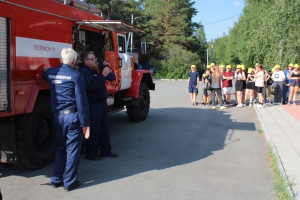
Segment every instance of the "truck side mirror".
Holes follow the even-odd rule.
[[[141,42],[141,46],[142,54],[146,54],[146,42]]]

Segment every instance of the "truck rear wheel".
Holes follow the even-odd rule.
[[[149,90],[146,84],[145,83],[141,83],[140,88],[139,98],[137,99],[131,100],[131,101],[127,103],[126,107],[128,116],[131,121],[136,122],[142,121],[146,119],[148,115],[150,106],[150,95]]]
[[[49,96],[43,96],[38,98],[32,113],[21,117],[16,121],[16,142],[18,162],[22,167],[29,168],[33,169],[41,167],[48,164],[52,162],[54,158],[58,142],[57,136],[54,129],[53,120],[50,104]]]

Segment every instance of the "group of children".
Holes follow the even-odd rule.
[[[271,93],[274,93],[274,103],[292,105],[290,104],[296,105],[297,92],[300,85],[300,74],[298,71],[299,65],[290,63],[285,72],[281,71],[280,65],[276,65],[269,73],[264,69],[262,64],[257,63],[254,68],[247,68],[243,65],[237,65],[235,72],[233,72],[230,64],[226,66],[222,65],[217,66],[212,62],[206,69],[202,76],[203,90],[203,95],[201,104],[206,105],[213,105],[212,109],[216,109],[216,104],[220,104],[220,109],[227,109],[230,105],[238,107],[243,107],[247,105],[247,101],[249,97],[249,106],[253,106],[258,97],[258,103],[257,107],[263,107],[263,106],[267,99],[269,104],[273,103],[271,100]],[[197,105],[196,101],[198,92],[200,77],[199,73],[196,70],[196,66],[192,65],[189,73],[188,84],[189,92],[191,97],[192,105]],[[235,80],[235,103],[230,104],[234,78]],[[268,94],[266,97],[266,90],[268,90]]]

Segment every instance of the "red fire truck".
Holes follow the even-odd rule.
[[[17,164],[25,167],[34,168],[48,164],[53,160],[57,144],[57,137],[54,131],[49,100],[49,86],[41,77],[45,69],[58,66],[60,62],[59,58],[61,49],[65,47],[72,47],[80,54],[88,49],[94,51],[98,60],[105,59],[109,61],[110,67],[116,74],[116,81],[107,84],[108,94],[108,104],[111,112],[122,110],[126,106],[129,118],[133,121],[140,121],[145,120],[149,112],[150,100],[149,90],[155,90],[155,85],[149,70],[138,70],[135,59],[127,54],[130,39],[126,39],[126,33],[143,32],[138,28],[122,21],[106,20],[102,16],[101,12],[92,5],[78,0],[0,0],[0,142],[1,162]]]

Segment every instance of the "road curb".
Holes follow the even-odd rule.
[[[266,127],[266,126],[259,112],[257,107],[254,106],[254,109],[259,120],[262,128],[264,132],[267,143],[269,143],[271,146],[277,159],[278,166],[286,181],[290,183],[291,182],[288,177],[285,169],[281,158],[280,157],[277,149],[275,145],[273,140],[272,139],[271,135]],[[293,199],[295,199],[295,192],[293,190],[292,185],[288,187],[288,190]],[[265,109],[263,108],[262,108],[260,109]]]

